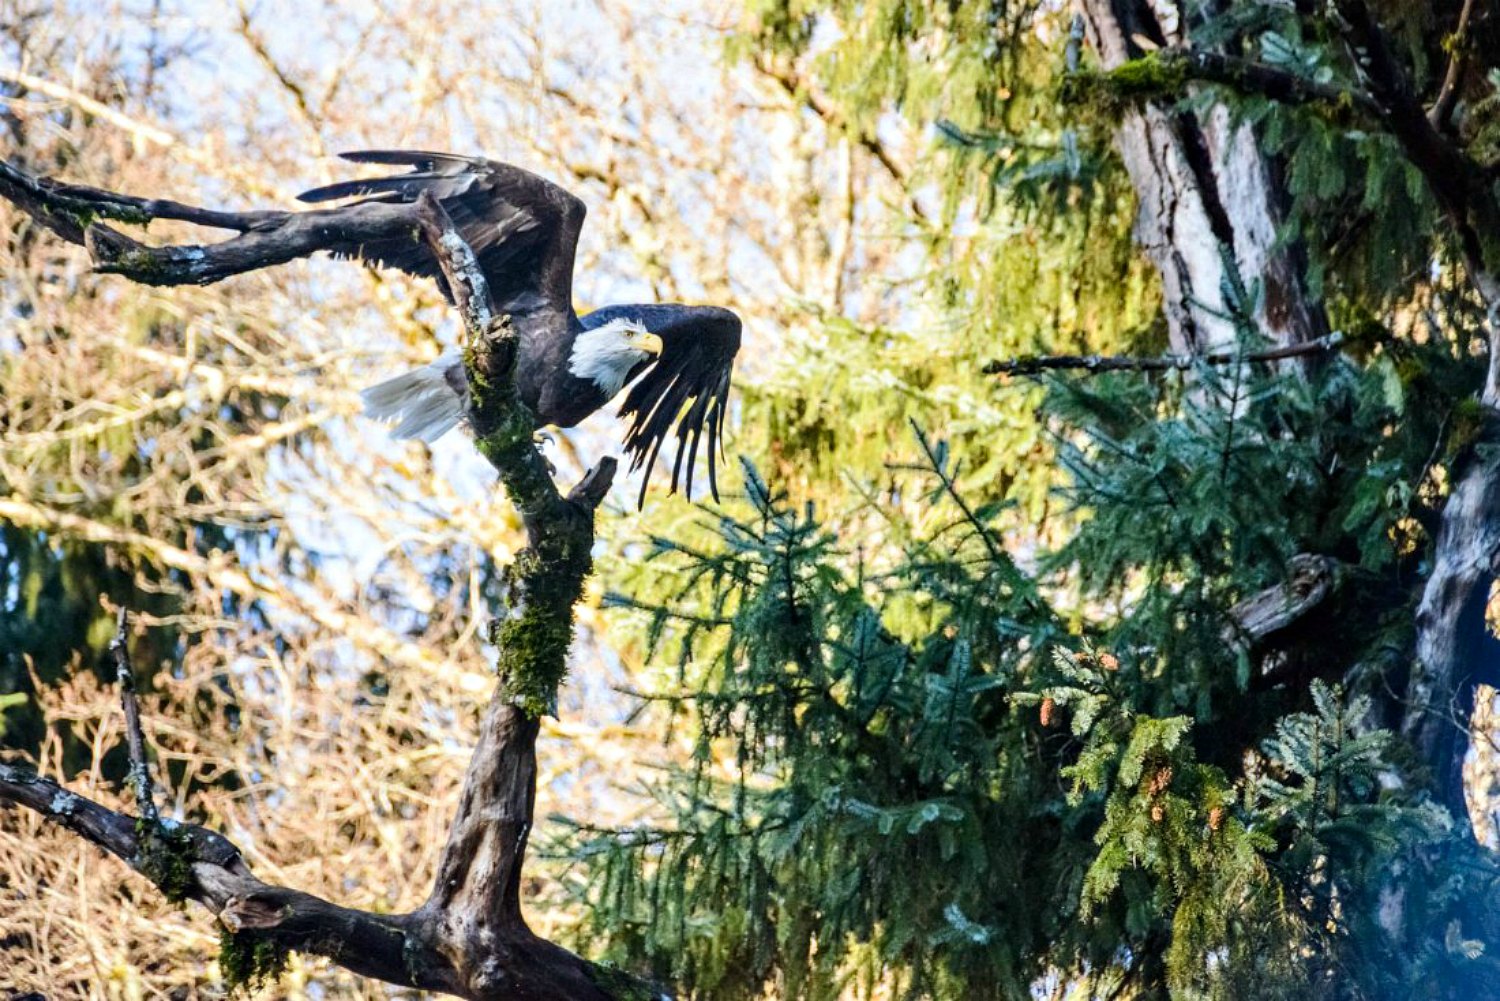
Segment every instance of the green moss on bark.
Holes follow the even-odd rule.
[[[1059,96],[1063,102],[1096,114],[1107,121],[1115,121],[1129,108],[1143,101],[1154,99],[1175,100],[1183,95],[1188,78],[1186,65],[1181,59],[1169,54],[1150,53],[1139,58],[1130,60],[1110,71],[1082,70],[1065,75],[1060,85]]]
[[[142,818],[136,818],[136,831],[138,842],[138,870],[160,889],[171,903],[180,904],[186,901],[196,887],[196,879],[191,868],[197,856],[189,829],[168,821],[152,823]]]
[[[228,929],[221,929],[219,959],[222,976],[231,996],[242,991],[252,992],[277,982],[287,966],[288,954],[286,949],[269,937],[246,931],[233,932]]]
[[[489,636],[498,648],[497,668],[506,697],[533,718],[552,711],[556,690],[563,678],[573,634],[574,608],[592,564],[590,549],[593,538],[591,512],[559,496],[544,461],[535,449],[536,418],[518,397],[513,382],[518,345],[506,319],[501,319],[482,337],[473,339],[464,352],[471,396],[471,419],[478,449],[498,471],[511,499],[530,529],[530,545],[519,553],[510,572],[514,602],[507,616],[492,624]]]

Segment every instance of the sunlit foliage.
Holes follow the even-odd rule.
[[[1083,89],[1114,85],[1083,58],[1069,68],[1067,11],[1009,3],[767,2],[752,7],[735,53],[796,87],[816,113],[902,173],[924,260],[894,319],[831,318],[748,396],[741,446],[765,457],[739,505],[685,519],[614,569],[621,635],[635,635],[651,670],[642,715],[693,739],[694,757],[644,781],[655,805],[649,820],[625,828],[580,822],[566,841],[595,938],[703,997],[1471,998],[1500,990],[1495,860],[1431,794],[1431,778],[1396,734],[1418,600],[1445,489],[1479,438],[1472,397],[1483,375],[1474,304],[1424,179],[1392,140],[1337,101],[1295,107],[1143,71],[1131,95]],[[1161,291],[1128,242],[1134,199],[1111,143],[1120,113],[1141,98],[1250,125],[1284,187],[1284,239],[1305,253],[1309,293],[1344,338],[1341,352],[1283,366],[1189,364],[1167,373],[1056,377],[1039,384],[978,375],[984,361],[1028,351],[1162,351]],[[1224,47],[1335,88],[1361,82],[1336,29],[1296,4],[1187,5],[1182,30],[1196,45]],[[1313,612],[1247,635],[1248,611],[1291,586],[1311,555],[1331,570]],[[1265,346],[1251,318],[1275,290],[1230,264],[1221,297],[1241,350]],[[1386,9],[1418,74],[1439,75],[1446,62],[1430,21]]]

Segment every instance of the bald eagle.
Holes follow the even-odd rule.
[[[681,480],[690,498],[699,440],[706,430],[709,487],[717,501],[716,460],[725,419],[732,364],[740,344],[741,322],[734,312],[719,307],[670,304],[610,306],[578,317],[571,302],[576,245],[585,214],[584,203],[566,190],[519,167],[486,159],[431,152],[382,150],[340,154],[346,161],[412,167],[403,174],[335,183],[298,195],[304,203],[350,198],[410,202],[431,191],[475,253],[498,312],[509,315],[520,344],[515,378],[520,398],[544,424],[570,428],[605,405],[630,384],[619,415],[630,423],[623,439],[632,471],[644,468],[639,502],[643,502],[650,473],[674,424],[677,442],[670,489],[675,493]],[[450,352],[424,368],[399,375],[362,393],[368,416],[395,421],[394,436],[433,441],[462,422],[468,403],[467,379],[460,356]],[[330,248],[336,253],[434,280],[452,298],[436,259],[421,241],[396,238]]]

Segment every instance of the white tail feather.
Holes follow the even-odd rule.
[[[361,391],[365,415],[373,419],[397,422],[391,433],[397,439],[418,439],[430,444],[460,423],[467,411],[469,400],[461,357],[454,353],[446,353],[430,364],[385,381]]]

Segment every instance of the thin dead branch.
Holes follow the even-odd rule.
[[[1056,370],[1082,370],[1092,374],[1114,371],[1155,371],[1186,370],[1198,365],[1228,365],[1248,363],[1266,363],[1335,350],[1342,342],[1343,336],[1337,332],[1313,340],[1262,351],[1250,352],[1223,350],[1194,355],[1171,354],[1154,357],[1085,355],[1070,355],[1037,356],[990,362],[981,370],[986,374],[1029,376]]]
[[[127,733],[127,747],[131,765],[130,780],[135,789],[138,815],[146,824],[154,827],[159,820],[155,804],[133,671],[128,652],[128,610],[122,606],[117,612],[117,630],[110,647],[115,663]]]
[[[1443,82],[1438,95],[1428,113],[1429,120],[1435,129],[1444,130],[1448,127],[1459,98],[1460,86],[1468,55],[1468,32],[1474,6],[1474,0],[1464,0],[1455,29],[1448,41],[1450,56]]]
[[[831,99],[794,67],[767,57],[759,57],[754,63],[756,69],[781,88],[786,97],[805,106],[819,117],[830,130],[843,133],[865,150],[884,170],[898,187],[907,188],[912,169],[900,160],[885,142],[871,130],[856,127],[850,124]],[[916,197],[911,197],[906,204],[914,219],[925,224],[934,222]]]

